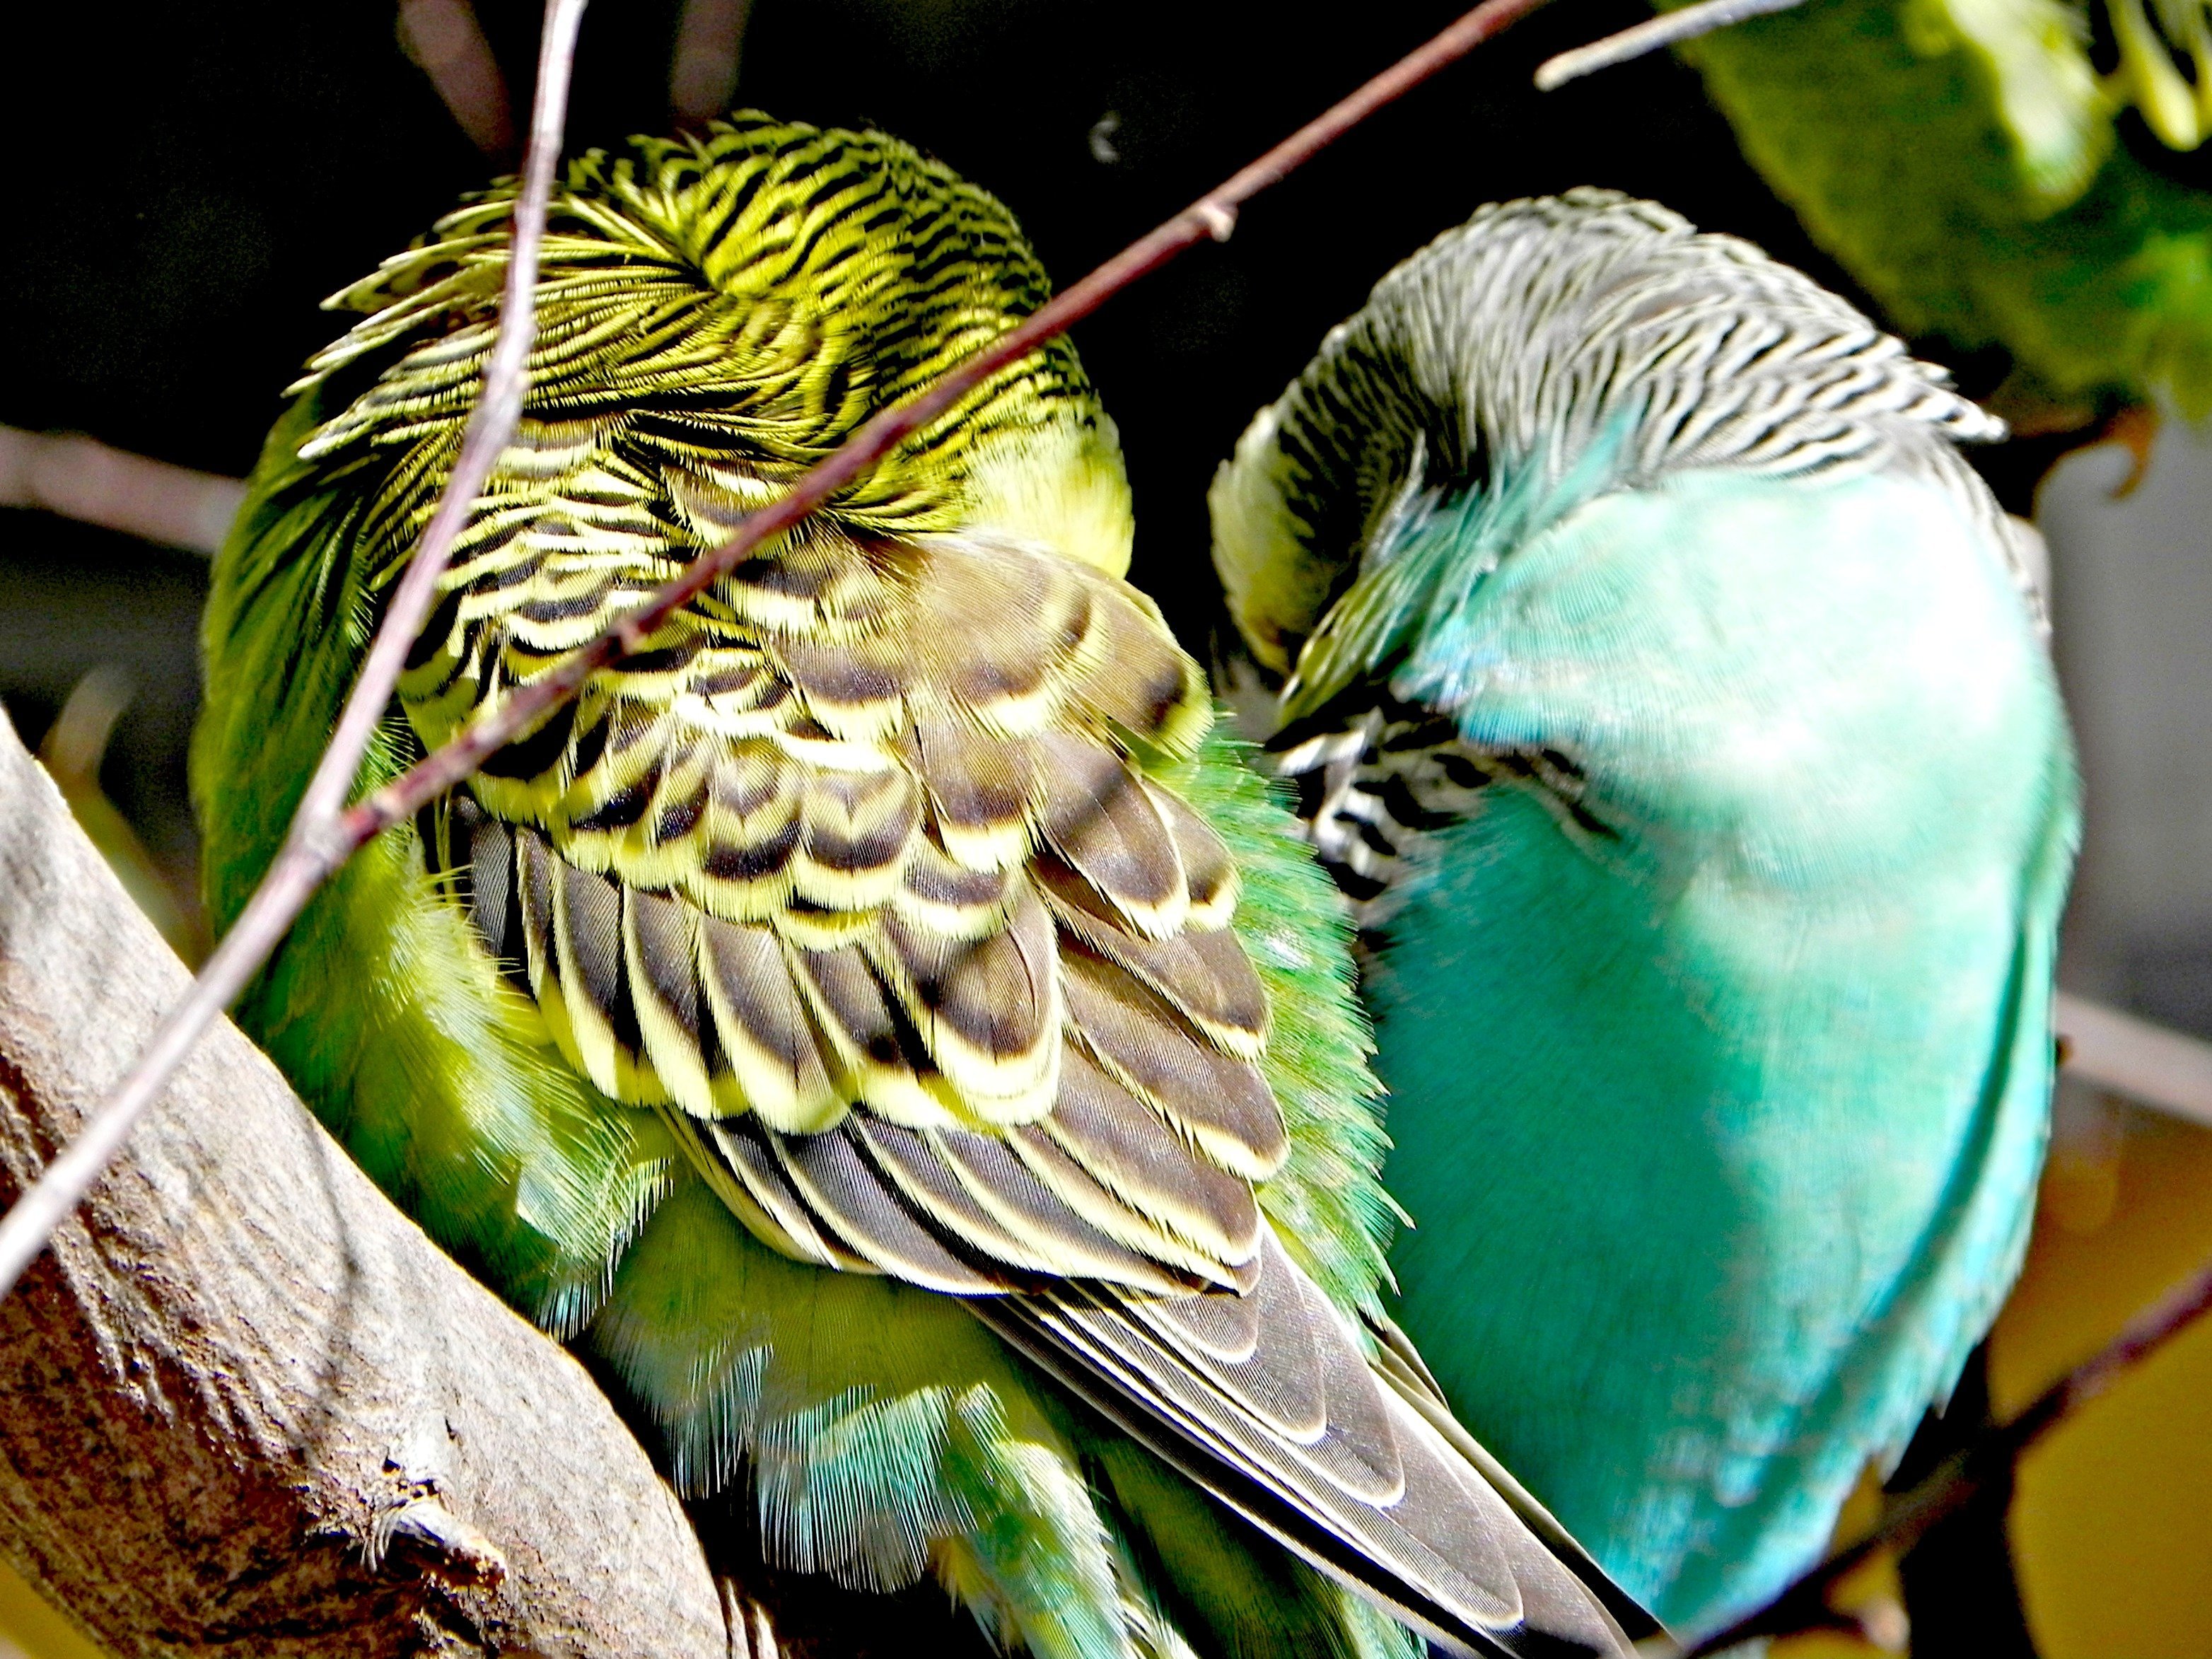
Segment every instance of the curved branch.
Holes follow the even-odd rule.
[[[717,1588],[681,1508],[582,1367],[471,1280],[377,1192],[307,1113],[267,1060],[226,1023],[198,1048],[119,1158],[0,1310],[0,1551],[116,1655],[515,1654],[586,1659],[722,1659],[731,1650]],[[19,1191],[130,1059],[188,977],[72,823],[62,799],[0,718],[0,1190]]]

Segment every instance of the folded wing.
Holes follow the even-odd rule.
[[[1030,545],[948,536],[866,544],[827,533],[741,569],[627,664],[597,676],[574,708],[515,744],[428,827],[436,865],[571,1062],[613,1097],[659,1109],[714,1191],[766,1243],[826,1269],[876,1272],[964,1298],[1012,1346],[1245,1517],[1434,1638],[1474,1650],[1623,1652],[1626,1638],[1607,1603],[1373,1365],[1354,1327],[1278,1239],[1263,1206],[1290,1146],[1265,1070],[1272,1011],[1237,922],[1237,864],[1218,831],[1164,781],[1165,763],[1192,750],[1209,719],[1201,680],[1142,598],[1115,580]],[[580,625],[626,597],[572,521],[520,527],[495,561],[465,563],[402,693],[424,736],[538,672]],[[714,492],[695,478],[666,498],[696,517]]]

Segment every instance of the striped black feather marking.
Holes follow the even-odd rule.
[[[1899,467],[1927,477],[1970,518],[2003,539],[2002,514],[1956,451],[1958,444],[2001,439],[2004,425],[1952,390],[1945,370],[1921,362],[1844,301],[1744,241],[1700,233],[1669,210],[1603,190],[1488,205],[1383,277],[1362,311],[1331,332],[1302,375],[1253,424],[1214,483],[1215,556],[1240,630],[1263,665],[1284,674],[1362,564],[1409,487],[1466,491],[1537,468],[1558,479],[1602,441],[1621,442],[1612,465],[1621,487],[1638,487],[1682,471],[1715,469],[1776,477],[1849,477]]]
[[[1492,750],[1467,743],[1449,719],[1426,705],[1403,702],[1379,684],[1355,687],[1313,714],[1285,725],[1265,746],[1272,768],[1296,787],[1295,811],[1303,832],[1345,895],[1363,932],[1382,928],[1417,879],[1432,866],[1436,836],[1478,811],[1486,791],[1501,783],[1528,790],[1576,835],[1600,841],[1617,840],[1617,832],[1589,803],[1584,770],[1571,757],[1553,747]]]
[[[878,1268],[907,1281],[956,1295],[988,1294],[1006,1288],[1004,1272],[971,1264],[903,1200],[895,1184],[888,1182],[862,1157],[851,1135],[842,1129],[812,1135],[759,1134],[811,1216],[825,1220],[848,1246]]]
[[[1951,389],[1947,376],[1810,279],[1735,239],[1704,234],[1668,210],[1600,190],[1486,207],[1383,278],[1362,311],[1333,332],[1293,385],[1255,421],[1214,484],[1215,553],[1240,629],[1263,666],[1290,679],[1284,696],[1291,720],[1268,744],[1279,772],[1295,781],[1306,831],[1365,927],[1381,926],[1427,862],[1432,836],[1479,809],[1480,793],[1498,781],[1534,791],[1572,834],[1602,841],[1613,836],[1571,757],[1547,750],[1488,753],[1461,741],[1449,711],[1401,703],[1389,690],[1398,647],[1358,607],[1338,603],[1356,578],[1385,569],[1407,501],[1485,490],[1498,480],[1559,479],[1594,455],[1607,468],[1602,488],[1633,490],[1693,470],[1825,480],[1898,470],[1926,478],[2011,558],[2032,606],[2038,604],[2004,516],[1959,454],[1958,445],[2002,437],[2003,426]]]

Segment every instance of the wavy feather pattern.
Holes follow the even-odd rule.
[[[1212,486],[1216,562],[1240,632],[1263,665],[1285,674],[1372,550],[1378,567],[1432,489],[1457,491],[1492,480],[1544,496],[1601,447],[1619,446],[1606,471],[1623,488],[1694,470],[1758,478],[1837,481],[1898,467],[1920,471],[2000,538],[2004,517],[1953,446],[2002,438],[2004,425],[1952,389],[1946,370],[1913,359],[1902,343],[1814,281],[1740,239],[1703,233],[1661,204],[1589,188],[1486,206],[1384,276],[1360,312],[1337,327],[1284,395],[1256,416]]]

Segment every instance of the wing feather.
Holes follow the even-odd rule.
[[[1256,1256],[1256,1241],[1217,1240],[1194,1244],[1188,1235],[1105,1185],[1062,1150],[1041,1125],[1018,1125],[1004,1132],[1006,1143],[1034,1176],[1069,1210],[1174,1274],[1178,1289],[1198,1284],[1243,1287],[1249,1281],[1249,1265]],[[1137,1285],[1139,1280],[1116,1275],[1116,1282]],[[1079,1056],[1071,1052],[1065,1064],[1079,1064]]]
[[[951,1121],[957,1103],[951,1086],[933,1065],[922,1037],[906,1018],[894,994],[878,976],[861,945],[855,942],[825,949],[785,946],[810,1009],[834,1052],[842,1087],[832,1121],[804,1127],[816,1131],[830,1129],[855,1105],[898,1121],[930,1126]]]
[[[1016,866],[1029,854],[1034,805],[1042,790],[1042,770],[1032,745],[1024,739],[1003,739],[959,719],[916,719],[915,735],[939,841],[959,864],[972,868],[994,871]]]
[[[771,1123],[788,1127],[830,1121],[843,1105],[804,1000],[788,971],[781,947],[771,930],[761,925],[740,925],[703,915],[699,929],[701,975],[725,1068],[713,1074],[714,1107],[718,1115],[752,1110]]]
[[[760,1133],[756,1125],[742,1121],[724,1133],[728,1139],[757,1135],[778,1163],[789,1184],[812,1215],[826,1220],[849,1248],[883,1271],[926,1288],[957,1295],[985,1295],[1004,1288],[1001,1276],[969,1263],[902,1201],[896,1187],[870,1165],[844,1127],[823,1133],[787,1136]]]
[[[1061,951],[1062,987],[1074,1033],[1108,1077],[1187,1132],[1200,1152],[1224,1168],[1250,1181],[1263,1180],[1279,1168],[1288,1149],[1279,1111],[1256,1065],[1208,1044],[1157,995],[1118,966],[1071,945]]]
[[[932,1136],[936,1154],[977,1202],[1030,1243],[1041,1271],[1057,1276],[1096,1278],[1178,1297],[1187,1288],[1187,1279],[1141,1249],[1114,1240],[1045,1182],[1011,1149],[1005,1137],[955,1130]]]
[[[1249,1183],[1198,1152],[1169,1121],[1103,1073],[1081,1049],[1071,1045],[1062,1058],[1060,1093],[1051,1116],[1013,1138],[1018,1149],[1047,1140],[1122,1204],[1208,1252],[1215,1261],[1248,1261],[1258,1247],[1261,1217]]]
[[[1263,1253],[1262,1283],[1281,1275],[1299,1283],[1298,1295],[1274,1304],[1303,1324],[1324,1371],[1328,1427],[1310,1447],[1267,1433],[1235,1395],[1135,1316],[1139,1301],[1074,1285],[1043,1296],[997,1298],[976,1304],[980,1315],[1016,1347],[1206,1490],[1321,1568],[1355,1584],[1402,1620],[1454,1650],[1558,1654],[1575,1651],[1626,1655],[1630,1637],[1606,1606],[1614,1602],[1640,1633],[1656,1628],[1609,1583],[1596,1590],[1571,1570],[1459,1452],[1364,1363],[1350,1328],[1273,1242]],[[1277,1345],[1265,1330],[1255,1345],[1263,1351]],[[1396,1479],[1383,1479],[1395,1452]]]
[[[713,1156],[696,1160],[709,1185],[757,1236],[793,1259],[837,1270],[878,1272],[872,1262],[846,1247],[794,1187],[750,1119],[696,1120],[685,1115],[673,1120],[680,1135],[694,1136],[711,1146]]]
[[[1027,1190],[998,1170],[975,1170],[956,1154],[958,1143],[975,1142],[1004,1154],[1004,1143],[963,1131],[927,1133],[857,1116],[848,1132],[860,1139],[870,1156],[933,1225],[975,1242],[996,1260],[1040,1276],[1063,1273],[1073,1263],[1090,1273],[1170,1292],[1182,1288],[1179,1280],[1140,1251],[1118,1243],[1030,1184]]]
[[[1027,1121],[1049,1109],[1056,1091],[1061,1018],[1057,952],[1051,920],[1032,889],[1024,882],[998,931],[976,939],[947,935],[894,912],[880,923],[876,951],[939,1069],[984,1117]]]
[[[1290,1154],[1285,1121],[1261,1066],[1270,1038],[1268,991],[1233,923],[1240,884],[1222,836],[1162,778],[1208,718],[1196,672],[1130,589],[1038,548],[942,536],[874,542],[817,528],[743,568],[478,779],[448,838],[479,866],[466,896],[489,949],[514,962],[563,1052],[603,1091],[657,1109],[717,1194],[765,1243],[823,1268],[879,1273],[968,1300],[994,1329],[1202,1485],[1312,1560],[1447,1643],[1512,1651],[1533,1605],[1547,1632],[1619,1652],[1620,1629],[1464,1456],[1371,1367],[1348,1321],[1282,1249],[1255,1194]],[[456,566],[457,605],[402,696],[425,738],[522,681],[644,580],[608,551],[633,532],[628,485],[604,489],[616,523],[598,521],[571,484],[559,513],[500,526],[495,556]],[[741,478],[667,481],[657,523],[711,522],[743,507]]]
[[[1188,915],[1188,890],[1175,837],[1139,775],[1115,750],[1076,732],[1053,732],[1036,739],[1049,778],[1041,817],[1044,841],[1130,928],[1148,939],[1170,939],[1181,931]]]
[[[701,918],[696,910],[661,894],[632,888],[623,895],[623,962],[646,1060],[666,1092],[687,1110],[711,1115],[714,1109],[713,1069],[720,1045],[712,1040],[714,1015],[702,992],[699,968]]]

